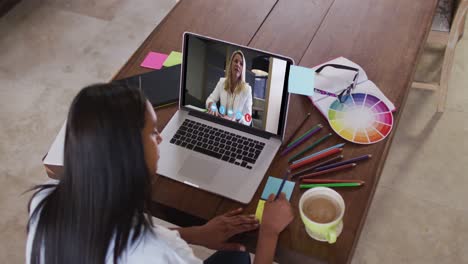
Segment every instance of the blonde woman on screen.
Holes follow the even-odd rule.
[[[237,50],[232,53],[226,72],[226,76],[221,78],[212,92],[206,101],[206,106],[210,114],[221,117],[247,125],[251,125],[252,105],[252,89],[249,84],[245,82],[245,74],[246,70],[245,61],[245,57],[240,50]],[[219,110],[216,105],[219,101],[220,103]]]

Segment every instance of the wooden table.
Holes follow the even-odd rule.
[[[114,78],[118,79],[149,71],[139,66],[149,51],[168,52],[181,49],[183,31],[189,31],[292,57],[298,65],[310,67],[340,56],[346,57],[362,66],[366,71],[370,80],[377,84],[399,110],[394,115],[396,129],[412,81],[416,63],[424,46],[438,0],[255,0],[192,0],[179,2],[149,36]],[[298,201],[302,192],[296,186],[291,199],[296,215],[294,222],[281,234],[276,258],[281,263],[349,263],[352,257],[390,147],[394,132],[386,140],[369,146],[347,144],[344,151],[346,158],[370,153],[374,156],[371,160],[361,163],[352,171],[334,174],[333,178],[355,178],[364,180],[366,184],[362,187],[354,189],[338,189],[346,204],[343,232],[334,245],[314,241],[308,237],[298,214]],[[242,205],[228,199],[199,190],[159,176],[153,192],[154,213],[158,216],[181,225],[194,224]],[[288,115],[287,136],[291,135],[307,112],[312,112],[312,116],[300,132],[317,123],[327,124],[326,120],[315,110],[306,97],[292,96]],[[280,176],[286,168],[287,158],[276,157],[266,175]],[[163,129],[177,109],[173,106],[157,111],[159,128]],[[251,203],[246,206],[246,212],[253,213],[266,181],[266,176]],[[256,232],[237,238],[246,242],[250,250],[255,250]],[[335,135],[328,143],[333,144],[344,141]],[[332,132],[326,125],[321,134]]]

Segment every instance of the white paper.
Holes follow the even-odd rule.
[[[43,164],[48,165],[50,165],[63,166],[64,152],[65,131],[66,129],[66,119],[50,148],[44,160],[43,159]]]
[[[395,106],[371,80],[368,80],[358,85],[353,89],[352,93],[363,93],[373,95],[381,100],[386,104],[390,111],[394,111],[395,110]]]
[[[315,88],[328,91],[335,94],[340,92],[351,84],[354,78],[355,72],[331,67],[327,67],[322,70],[320,74],[316,74],[315,79]],[[352,91],[352,93],[365,93],[373,95],[381,99],[388,106],[391,111],[395,111],[395,106],[381,91],[373,82],[369,80],[363,68],[351,61],[343,57],[339,57],[339,58],[332,60],[312,68],[314,70],[325,64],[337,64],[352,67],[359,69],[359,74],[356,87]],[[313,96],[309,97],[313,103],[325,117],[328,117],[328,110],[330,106],[338,98],[325,95],[315,92]]]
[[[333,93],[338,93],[349,86],[353,81],[355,75],[355,71],[346,70],[330,67],[326,67],[320,73],[315,75],[315,88],[327,91]],[[358,84],[368,80],[367,76],[364,70],[360,66],[349,60],[343,57],[339,57],[339,58],[332,60],[312,68],[314,71],[319,68],[323,65],[328,64],[335,64],[347,66],[357,68],[359,72],[357,83]],[[313,101],[317,101],[329,96],[317,93],[312,96]]]

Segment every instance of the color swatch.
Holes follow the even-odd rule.
[[[310,96],[314,95],[314,85],[315,73],[312,69],[295,65],[291,65],[290,68],[288,83],[288,92],[291,93]]]
[[[268,179],[264,189],[261,196],[261,199],[266,200],[267,200],[270,194],[272,194],[276,195],[281,185],[282,181],[282,179],[273,177],[270,176]],[[286,181],[282,190],[286,195],[286,200],[290,200],[295,184],[294,182],[290,181]]]
[[[343,138],[354,143],[363,144],[371,144],[383,140],[391,132],[393,125],[393,115],[386,104],[381,100],[375,96],[363,93],[357,93],[350,96],[349,95],[342,104],[338,99],[332,103],[328,111],[328,119],[331,126],[335,132]]]
[[[157,70],[161,69],[165,60],[167,59],[168,55],[160,53],[154,52],[149,52],[140,66],[153,69],[157,69]]]
[[[273,177],[270,176],[268,179],[264,189],[262,193],[261,199],[259,200],[255,214],[256,218],[261,223],[265,203],[269,196],[272,194],[276,195],[279,189],[282,182],[282,179]],[[295,182],[289,181],[285,181],[282,191],[283,192],[284,192],[288,201],[290,200],[291,196],[295,186]]]
[[[183,63],[182,62],[182,53],[174,51],[172,51],[164,62],[163,65],[165,67],[169,67]]]
[[[259,200],[255,214],[255,218],[260,222],[258,223],[261,223],[263,216],[264,206],[265,204],[265,200]]]

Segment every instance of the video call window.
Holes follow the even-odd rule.
[[[258,51],[240,48],[236,46],[194,36],[189,36],[188,43],[186,47],[186,69],[184,101],[184,106],[222,118],[269,132],[278,135],[279,124],[287,66],[287,62]]]

